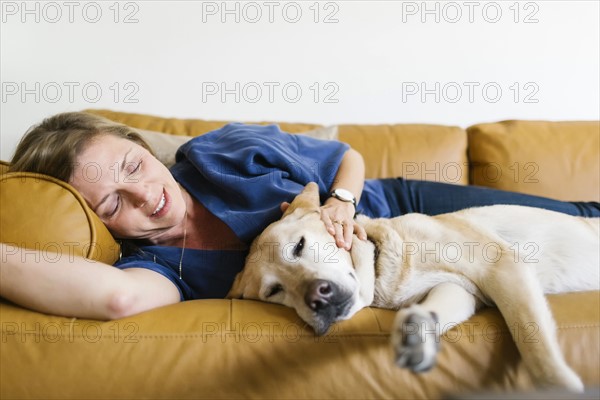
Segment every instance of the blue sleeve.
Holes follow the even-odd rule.
[[[322,201],[327,197],[344,154],[349,149],[349,145],[336,141],[325,141],[301,135],[293,135],[282,132],[277,125],[261,126],[235,123],[193,139],[181,147],[177,154],[177,163],[171,170],[176,179],[214,214],[230,226],[240,239],[249,242],[269,224],[281,216],[279,206],[282,201],[291,201],[307,183],[312,181],[318,184]]]
[[[122,270],[132,268],[142,268],[150,270],[160,274],[171,281],[176,286],[179,291],[181,301],[192,299],[192,293],[191,289],[184,281],[180,279],[176,272],[170,268],[160,264],[152,259],[152,255],[136,254],[136,255],[124,257],[116,262],[114,266]]]

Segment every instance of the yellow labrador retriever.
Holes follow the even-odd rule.
[[[253,242],[243,271],[238,274],[228,297],[254,299],[282,304],[294,308],[300,317],[320,335],[326,333],[332,323],[349,318],[363,307],[370,306],[399,310],[392,334],[396,363],[417,372],[430,369],[434,364],[439,345],[439,336],[454,325],[465,321],[482,305],[497,306],[509,326],[529,329],[533,325],[537,331],[537,340],[516,342],[523,359],[534,378],[541,385],[562,387],[577,391],[583,391],[582,381],[565,362],[557,341],[554,322],[543,294],[599,289],[600,219],[575,217],[536,208],[498,205],[471,209],[432,217],[419,214],[410,214],[391,219],[371,219],[359,216],[357,220],[366,230],[369,240],[363,242],[355,237],[350,252],[338,249],[320,218],[318,187],[311,182],[293,201],[280,220],[272,224]]]

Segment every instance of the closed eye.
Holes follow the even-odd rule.
[[[140,160],[135,167],[130,173],[130,175],[134,174],[134,173],[138,172],[142,164],[142,160]]]
[[[281,284],[276,284],[272,286],[271,286],[266,294],[266,298],[269,298],[283,291],[283,288]]]
[[[117,197],[117,199],[116,204],[114,208],[110,213],[108,216],[109,217],[113,217],[117,212],[119,208],[120,202],[120,197]]]
[[[125,180],[127,182],[137,182],[136,174],[137,175],[138,175],[141,169],[143,160],[140,160],[137,164],[129,163],[132,166],[127,168],[127,174]]]
[[[293,255],[296,257],[300,257],[305,244],[305,238],[303,237],[301,237],[300,241],[297,243],[293,250]]]

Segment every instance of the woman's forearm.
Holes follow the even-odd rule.
[[[349,149],[344,155],[339,168],[335,177],[330,191],[337,188],[342,188],[350,191],[356,198],[357,203],[358,205],[363,189],[365,177],[365,165],[362,155],[353,149]]]
[[[179,301],[178,291],[171,283],[151,271],[140,271],[140,269],[122,270],[103,263],[85,259],[71,254],[60,254],[24,249],[8,244],[0,243],[0,296],[24,307],[38,311],[57,315],[106,320],[126,316],[158,306]]]
[[[119,282],[116,276],[123,272],[104,264],[90,261],[74,255],[53,253],[26,249],[3,243],[1,247],[0,288],[0,296],[28,308],[43,312],[62,315],[106,319],[110,317],[108,308],[109,300],[113,288],[107,288],[107,281]]]

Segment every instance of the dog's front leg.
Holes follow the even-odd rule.
[[[399,311],[396,316],[391,337],[391,341],[395,356],[395,361],[398,366],[410,369],[415,372],[425,372],[435,365],[437,353],[440,345],[440,338],[447,330],[464,321],[474,314],[478,305],[478,299],[460,286],[453,283],[441,283],[433,288],[422,303],[412,305]]]
[[[360,291],[359,296],[361,303],[362,301],[361,307],[365,307],[371,305],[374,299],[375,281],[375,265],[374,257],[375,247],[373,243],[369,241],[363,241],[359,239],[354,234],[353,238],[353,242],[351,250],[352,258],[356,274],[356,278],[360,285]]]

